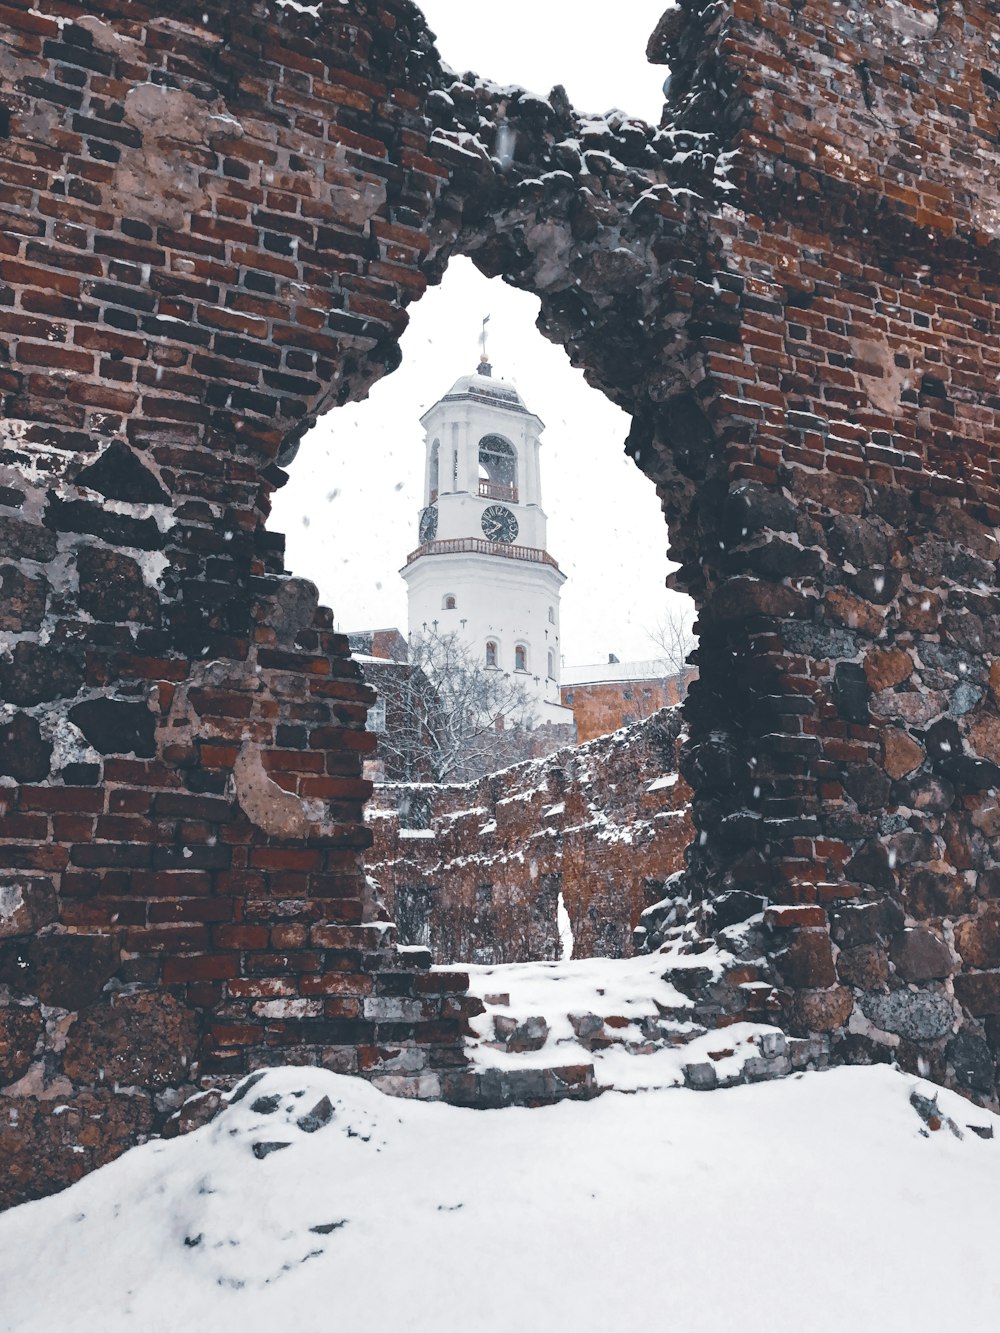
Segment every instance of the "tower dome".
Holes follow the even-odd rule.
[[[481,360],[475,373],[460,377],[440,402],[450,402],[468,398],[488,404],[501,405],[507,410],[528,413],[528,409],[516,388],[512,383],[494,380],[492,376],[492,367],[488,361]]]

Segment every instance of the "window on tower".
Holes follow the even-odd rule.
[[[518,503],[517,476],[517,453],[511,442],[499,435],[491,434],[483,437],[479,445],[479,494],[486,498],[505,500],[514,503]]]
[[[527,672],[527,648],[523,645],[517,645],[515,648],[515,670],[521,672]]]
[[[549,623],[554,624],[556,623],[555,610],[551,605],[548,609],[548,617]]]
[[[496,667],[498,664],[498,650],[496,642],[491,640],[486,642],[485,659],[487,667]]]
[[[553,651],[549,651],[547,655],[548,661],[548,675],[549,679],[555,679],[555,660]]]
[[[457,600],[454,595],[448,594],[443,598],[442,605],[442,609],[449,610],[453,610],[457,609]]]
[[[440,454],[440,441],[435,439],[431,449],[429,469],[429,486],[430,492],[429,503],[433,503],[439,494]]]

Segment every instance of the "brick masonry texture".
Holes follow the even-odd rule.
[[[582,743],[611,733],[618,729],[649,717],[656,711],[680,703],[697,673],[687,668],[682,674],[619,682],[612,681],[564,686],[561,692],[563,705],[573,708],[578,742]]]
[[[365,858],[388,917],[396,922],[401,942],[429,947],[436,963],[501,963],[560,958],[557,906],[562,893],[574,939],[574,957],[626,957],[632,954],[633,933],[644,910],[665,897],[667,878],[684,869],[684,851],[691,839],[690,790],[676,772],[682,722],[680,710],[666,710],[626,730],[519,765],[471,783],[450,785],[390,784],[377,787],[367,815],[375,840]]]
[[[682,587],[699,603],[699,677],[684,705],[695,830],[684,889],[706,929],[770,905],[759,935],[777,1014],[836,1059],[897,1058],[995,1103],[1000,1023],[1000,599],[997,594],[1000,26],[994,0],[904,0],[853,9],[832,0],[685,0],[659,24],[648,54],[672,67],[663,125],[578,116],[557,89],[548,100],[447,74],[409,0],[322,2],[318,17],[261,0],[176,0],[168,12],[143,0],[0,0],[0,570],[1,608],[0,1146],[5,1203],[55,1189],[162,1124],[188,1089],[268,1060],[315,1060],[384,1078],[396,1090],[432,1096],[461,1054],[461,976],[435,982],[371,915],[362,874],[366,688],[310,586],[283,575],[280,540],[264,531],[270,498],[308,425],[394,368],[407,308],[459,253],[541,298],[540,329],[634,418],[627,449],[657,484]]]

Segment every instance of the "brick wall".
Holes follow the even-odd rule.
[[[688,891],[710,925],[768,900],[803,912],[771,912],[764,948],[779,1012],[841,1059],[898,1058],[991,1099],[1000,1044],[999,601],[997,595],[998,22],[995,2],[910,0],[850,10],[832,0],[687,0],[661,24],[650,54],[672,64],[668,105],[659,130],[617,115],[581,121],[558,89],[546,100],[446,73],[408,0],[323,3],[318,17],[260,0],[176,0],[169,13],[143,0],[5,0],[0,6],[0,396],[0,581],[2,588],[0,1099],[7,1200],[55,1188],[162,1122],[186,1088],[264,1060],[322,1059],[432,1093],[459,1050],[455,1000],[413,969],[366,913],[361,870],[365,688],[310,587],[283,576],[280,540],[264,531],[270,495],[315,416],[364,392],[397,362],[406,309],[456,252],[541,297],[540,329],[634,418],[627,449],[657,483],[681,587],[699,603],[699,679],[685,704],[696,841],[689,851]]]
[[[439,1070],[461,1062],[460,978],[428,976],[429,956],[394,951],[391,927],[366,922],[362,762],[375,743],[363,728],[371,694],[311,585],[282,574],[281,538],[264,531],[271,495],[306,425],[330,405],[358,395],[394,361],[405,302],[422,291],[428,206],[448,174],[424,155],[427,133],[417,94],[437,68],[422,21],[404,4],[340,8],[322,23],[267,3],[128,4],[13,3],[0,6],[0,214],[0,396],[0,579],[3,583],[0,744],[0,1154],[5,1163],[0,1205],[56,1188],[164,1123],[188,1091],[262,1063],[310,1061],[379,1078],[394,1090],[435,1094]]]
[[[646,718],[663,708],[675,706],[681,702],[697,673],[688,669],[682,676],[663,676],[623,681],[603,681],[562,687],[562,703],[572,708],[577,729],[577,738],[581,743],[602,736]]]
[[[665,879],[684,868],[684,852],[693,832],[687,807],[691,792],[676,772],[682,719],[678,710],[666,710],[617,734],[515,766],[472,783],[436,786],[393,784],[377,787],[367,815],[375,840],[365,860],[389,917],[396,920],[401,941],[430,948],[437,963],[496,963],[560,957],[557,905],[562,894],[574,939],[574,957],[626,957],[632,954],[632,934],[644,909],[663,898]]]
[[[484,85],[450,87],[440,138],[454,140],[452,189],[466,193],[459,240],[482,268],[541,296],[540,328],[634,417],[627,449],[656,482],[679,568],[672,582],[698,602],[699,676],[684,706],[691,740],[680,765],[695,794],[687,886],[708,930],[775,905],[761,940],[772,1012],[834,1059],[895,1059],[994,1100],[1000,1020],[1000,951],[996,926],[998,743],[997,454],[998,129],[996,4],[936,5],[924,0],[849,10],[831,0],[789,5],[778,0],[684,1],[660,23],[649,54],[671,65],[668,102],[658,134],[620,115],[578,126],[555,91],[545,105]],[[474,115],[513,126],[514,160],[504,175],[513,212],[482,216],[489,169],[468,160]]]

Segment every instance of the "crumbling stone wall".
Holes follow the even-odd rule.
[[[759,942],[765,964],[748,989],[748,1012],[760,1005],[836,1059],[898,1058],[985,1097],[994,1097],[1000,996],[995,908],[997,751],[996,438],[998,26],[996,4],[903,3],[848,9],[829,0],[684,3],[660,24],[649,54],[671,64],[668,106],[658,135],[621,118],[574,122],[563,104],[459,84],[440,117],[455,138],[453,185],[467,190],[459,241],[485,269],[542,295],[541,325],[634,420],[628,449],[657,482],[679,568],[674,583],[699,603],[699,678],[685,707],[691,742],[681,766],[695,793],[687,891],[703,905],[703,929],[739,922],[771,904]],[[514,155],[498,185],[494,165],[468,162],[477,118],[504,120]]]
[[[439,1074],[462,1062],[461,977],[428,975],[429,954],[395,951],[391,927],[367,919],[363,873],[362,760],[375,743],[363,726],[372,696],[311,585],[283,575],[280,539],[264,531],[271,496],[303,430],[325,408],[359,395],[396,360],[405,303],[424,289],[430,207],[448,172],[428,159],[421,96],[439,70],[421,19],[407,4],[335,6],[321,23],[270,3],[84,4],[15,2],[0,9],[0,322],[2,615],[0,785],[0,1206],[61,1186],[165,1122],[188,1091],[263,1063],[306,1061],[370,1075],[392,1090],[439,1095]]]
[[[320,3],[318,15],[263,0],[176,0],[168,16],[147,0],[7,0],[0,10],[0,343],[3,689],[2,1092],[7,1199],[59,1185],[161,1121],[185,1086],[268,1059],[318,1059],[410,1080],[409,1090],[433,1092],[456,1051],[460,1022],[447,982],[416,971],[364,917],[360,763],[367,692],[309,588],[283,577],[280,542],[264,532],[269,497],[307,424],[395,366],[406,309],[456,252],[542,297],[541,327],[634,419],[628,449],[658,485],[683,588],[700,605],[700,678],[685,706],[691,744],[681,766],[695,793],[688,884],[708,926],[770,904],[763,966],[777,1011],[843,1058],[898,1057],[992,1098],[1000,1014],[997,523],[998,14],[995,0],[906,0],[850,9],[834,0],[686,0],[660,24],[649,54],[672,65],[668,103],[658,131],[625,117],[580,118],[557,90],[548,100],[445,73],[418,12],[405,0]],[[99,1046],[144,1021],[150,1059],[112,1085]]]
[[[684,869],[684,852],[691,839],[690,790],[676,770],[683,716],[676,709],[663,711],[630,728],[463,785],[386,784],[377,787],[366,813],[375,838],[365,860],[389,918],[396,922],[401,942],[430,948],[436,963],[504,963],[561,957],[558,909],[561,894],[573,936],[574,957],[629,957],[633,951],[633,935],[643,911],[665,897],[667,879]]]

